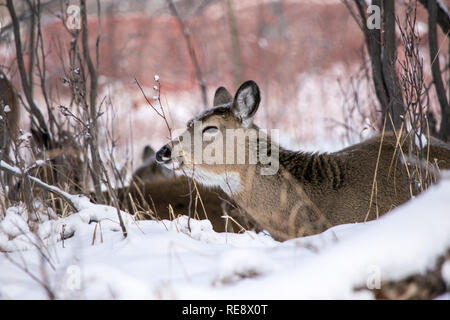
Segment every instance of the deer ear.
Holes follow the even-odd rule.
[[[233,104],[231,109],[234,116],[238,118],[244,127],[247,127],[251,125],[254,116],[258,108],[260,101],[260,92],[258,86],[254,81],[250,80],[242,84],[238,90],[234,98]]]
[[[217,106],[225,104],[231,103],[233,99],[231,95],[226,88],[225,88],[221,86],[221,87],[218,88],[215,93],[214,98],[213,106]]]
[[[146,145],[144,148],[142,155],[142,160],[144,161],[154,156],[155,155],[155,151],[154,150],[150,145]]]

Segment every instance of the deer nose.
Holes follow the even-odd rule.
[[[156,154],[156,161],[160,163],[166,163],[170,162],[171,158],[171,150],[169,147],[165,146],[163,146]]]

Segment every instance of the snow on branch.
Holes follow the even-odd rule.
[[[65,200],[74,210],[79,211],[83,209],[82,203],[85,203],[85,201],[80,201],[80,197],[77,195],[72,195],[68,193],[63,191],[57,187],[45,183],[39,179],[31,176],[25,173],[25,175],[19,168],[9,165],[5,161],[1,160],[0,163],[0,169],[9,173],[13,175],[21,178],[24,176],[33,181],[37,185],[43,189],[53,193],[59,196]]]

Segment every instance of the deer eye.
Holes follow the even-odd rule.
[[[202,132],[203,134],[207,133],[209,134],[213,134],[217,132],[218,132],[218,128],[215,126],[208,126],[204,128]]]

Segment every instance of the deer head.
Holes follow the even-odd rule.
[[[241,85],[233,98],[225,88],[221,87],[216,90],[213,108],[207,110],[189,121],[186,129],[178,131],[180,135],[161,148],[156,155],[156,160],[179,174],[185,174],[195,179],[202,184],[208,186],[220,186],[226,193],[231,194],[241,192],[243,187],[243,176],[249,169],[249,165],[253,168],[268,169],[263,166],[269,164],[272,169],[278,170],[278,162],[274,153],[267,154],[268,144],[273,150],[278,146],[271,144],[266,133],[253,124],[254,117],[260,104],[260,91],[255,81],[248,81]]]

